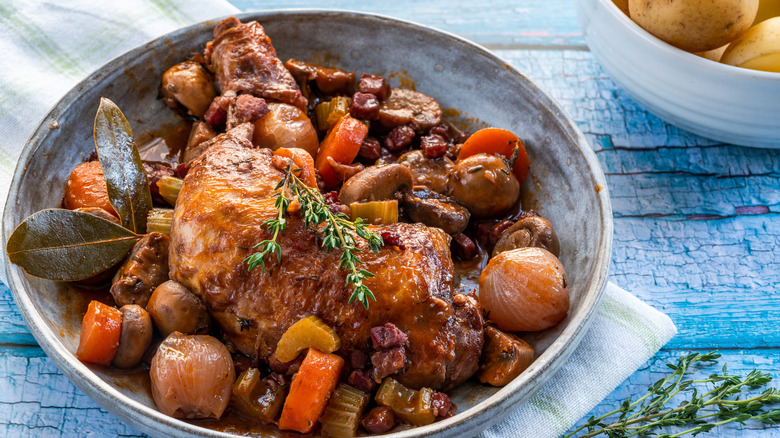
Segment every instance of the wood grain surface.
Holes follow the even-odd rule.
[[[720,350],[732,370],[745,372],[758,368],[780,378],[780,192],[780,150],[750,149],[715,143],[667,124],[640,108],[611,80],[588,51],[578,27],[571,0],[470,2],[466,1],[340,1],[325,3],[303,0],[280,2],[233,0],[239,9],[322,7],[374,12],[411,20],[461,35],[493,50],[549,92],[575,120],[593,146],[607,176],[615,217],[614,253],[610,279],[670,316],[680,332],[668,345],[593,410],[600,414],[615,409],[625,397],[644,393],[646,387],[668,372],[664,364],[690,351]],[[85,436],[143,436],[106,412],[73,386],[43,353],[25,327],[7,288],[0,286],[0,436],[40,437]],[[722,437],[739,436],[780,437],[780,430],[752,424],[731,424],[708,435]]]

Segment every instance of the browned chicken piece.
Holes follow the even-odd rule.
[[[514,335],[502,331],[491,325],[485,325],[485,345],[480,363],[480,367],[477,377],[480,382],[496,386],[503,386],[507,384],[530,366],[534,358],[534,350],[531,345]]]
[[[197,158],[207,149],[216,144],[222,144],[227,142],[242,147],[249,148],[253,147],[251,140],[254,132],[254,125],[251,123],[244,123],[229,131],[212,138],[206,141],[199,143],[192,147],[188,146],[184,153],[184,163],[189,163]]]
[[[338,353],[346,357],[354,349],[370,352],[371,328],[392,323],[409,336],[406,350],[408,365],[395,377],[409,387],[448,388],[464,381],[476,372],[483,340],[482,319],[478,303],[473,297],[453,291],[453,265],[449,250],[449,239],[443,232],[417,224],[400,223],[378,228],[390,243],[375,254],[361,241],[361,267],[377,275],[364,281],[377,297],[367,310],[357,303],[348,304],[352,289],[345,286],[346,274],[339,267],[340,251],[327,252],[321,248],[314,233],[304,228],[301,217],[294,215],[288,219],[286,229],[278,238],[282,251],[281,263],[267,259],[265,272],[258,268],[250,272],[243,260],[254,252],[253,245],[272,237],[262,223],[276,217],[274,188],[284,174],[273,166],[270,150],[245,148],[233,142],[226,141],[212,146],[193,162],[178,199],[171,232],[171,278],[183,284],[203,299],[230,349],[253,358],[270,359],[282,334],[297,320],[314,314],[336,330],[343,344]],[[245,167],[235,163],[252,163]]]
[[[248,94],[293,105],[305,111],[307,103],[293,77],[278,58],[269,38],[260,24],[255,21],[243,24],[235,16],[221,21],[214,29],[214,40],[208,43],[204,53],[208,67],[214,74],[221,93]]]
[[[117,272],[114,277],[110,291],[117,305],[122,306],[129,304],[136,304],[145,308],[153,291],[159,285],[168,280],[169,237],[164,234],[156,232],[148,233],[136,243],[127,259]]]
[[[213,128],[207,123],[203,121],[195,121],[193,124],[186,146],[185,150],[195,148],[200,144],[213,138],[217,135]]]

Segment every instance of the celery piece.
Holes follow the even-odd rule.
[[[183,180],[172,176],[163,176],[157,183],[160,195],[172,206],[175,206],[178,196],[183,184]]]
[[[170,235],[174,210],[169,208],[154,208],[149,211],[147,218],[147,233],[158,232],[168,235]]]
[[[316,121],[318,129],[322,131],[330,129],[342,117],[349,114],[349,110],[351,103],[351,99],[347,97],[337,96],[326,102],[319,103],[315,108]]]
[[[423,388],[418,391],[413,390],[406,387],[392,378],[388,377],[382,383],[376,394],[375,399],[379,405],[390,408],[398,418],[407,423],[418,426],[430,424],[434,422],[435,418],[432,407],[432,396],[434,392],[431,388]]]
[[[330,111],[330,107],[329,102],[321,102],[316,105],[315,110],[316,121],[317,127],[320,131],[324,131],[328,130],[329,126],[327,121],[328,115]]]
[[[358,428],[361,416],[369,400],[369,395],[364,392],[346,384],[342,383],[337,387],[328,403],[323,415],[320,419],[322,435],[335,438],[349,438],[354,437]]]
[[[255,368],[250,368],[240,374],[233,386],[231,399],[230,403],[240,412],[249,418],[257,419],[264,424],[272,424],[280,414],[286,395],[287,387],[279,384],[271,378],[261,379],[259,370]]]
[[[276,358],[282,362],[288,362],[294,360],[302,350],[309,348],[315,348],[320,351],[326,353],[331,353],[336,351],[341,347],[341,342],[337,333],[317,316],[311,315],[299,320],[288,328],[279,341],[275,352]]]
[[[357,218],[361,218],[370,224],[390,224],[398,222],[398,200],[385,200],[383,201],[357,202],[349,205],[351,214],[351,218],[353,221]]]

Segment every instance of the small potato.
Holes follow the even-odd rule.
[[[131,368],[139,364],[143,359],[145,354],[151,343],[153,332],[153,328],[151,319],[147,311],[140,306],[135,304],[123,305],[119,310],[122,314],[122,322],[119,346],[115,355],[112,361],[112,365],[119,368]]]
[[[488,317],[499,329],[512,332],[519,331],[535,331],[547,329],[557,324],[566,317],[569,307],[569,297],[566,273],[560,261],[550,252],[542,248],[530,247],[505,251],[492,258],[479,278],[479,298],[483,309],[488,312]]]
[[[71,173],[67,181],[65,196],[63,202],[64,208],[73,210],[80,208],[100,208],[116,216],[116,212],[111,205],[108,196],[105,178],[99,161],[92,161],[79,164]]]
[[[319,140],[315,129],[307,115],[297,107],[280,103],[269,103],[268,107],[270,112],[254,122],[255,128],[252,141],[255,146],[261,148],[269,148],[273,150],[280,148],[290,148],[294,147],[306,150],[312,157],[316,157],[319,146]]]
[[[625,14],[629,17],[629,11],[628,0],[613,0],[614,4]]]
[[[721,58],[721,62],[726,64],[770,71],[776,71],[780,69],[780,65],[775,65],[772,61],[773,55],[780,54],[780,17],[775,17],[762,22],[752,27],[740,37],[732,42]],[[763,68],[755,68],[761,65],[767,66]],[[762,59],[770,61],[768,62],[761,62]]]
[[[628,0],[630,17],[643,28],[658,38],[683,50],[694,52],[701,52],[716,49],[732,41],[748,29],[756,16],[760,0]]]
[[[164,336],[177,331],[186,334],[204,334],[209,332],[211,322],[209,314],[203,301],[183,285],[170,279],[158,286],[153,292],[148,302],[147,309],[159,332]]]

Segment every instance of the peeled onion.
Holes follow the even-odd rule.
[[[479,280],[479,294],[481,305],[488,313],[488,318],[504,331],[535,331],[547,329],[557,324],[566,317],[569,306],[569,299],[567,278],[562,264],[553,254],[543,248],[529,247],[503,252],[492,258],[482,273]]]
[[[152,394],[159,410],[165,414],[176,418],[199,419],[211,418],[219,419],[228,405],[235,377],[233,361],[226,347],[214,337],[203,335],[184,335],[178,332],[173,332],[161,343],[151,363],[150,371]]]
[[[294,106],[280,103],[268,103],[270,112],[255,122],[255,129],[252,142],[256,147],[273,149],[297,147],[306,150],[312,157],[316,157],[319,144],[317,133],[306,113]]]

